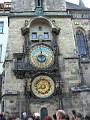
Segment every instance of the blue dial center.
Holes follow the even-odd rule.
[[[46,58],[44,55],[40,54],[39,56],[38,54],[37,60],[40,62],[45,62]]]

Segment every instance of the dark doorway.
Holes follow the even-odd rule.
[[[47,108],[44,107],[40,109],[42,110],[40,111],[41,115],[41,120],[44,120],[45,116],[49,115],[48,114],[48,112]]]

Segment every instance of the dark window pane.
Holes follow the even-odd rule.
[[[41,7],[42,1],[43,0],[35,0],[35,6],[37,7]]]
[[[38,6],[40,6],[40,0],[38,0]]]
[[[2,45],[0,45],[0,61],[1,61],[2,49]]]
[[[4,112],[4,101],[2,101],[2,112]]]

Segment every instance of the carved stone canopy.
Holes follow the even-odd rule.
[[[50,28],[52,33],[53,33],[53,32],[57,34],[55,35],[58,35],[61,29],[55,25],[55,22],[52,22],[48,19],[44,17],[40,16],[38,17],[37,17],[30,21],[26,20],[25,19],[25,24],[23,28],[21,28],[22,34],[24,35],[28,33],[29,33],[29,31],[30,27],[33,22],[41,21],[41,20],[47,24],[48,24]]]

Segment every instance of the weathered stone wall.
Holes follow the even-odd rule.
[[[75,85],[79,85],[81,81],[80,77],[79,76],[79,70],[78,63],[78,59],[75,59],[75,50],[76,48],[75,43],[72,26],[72,22],[70,18],[60,18],[62,19],[56,18],[58,19],[55,19],[56,24],[60,29],[61,27],[60,35],[59,33],[58,39],[59,53],[60,51],[59,60],[61,74],[61,78],[63,81],[65,85],[65,91],[68,92],[70,87]]]
[[[19,12],[22,11],[22,12],[25,11],[34,11],[35,9],[35,2],[34,1],[36,0],[18,0],[20,1],[16,0],[12,0],[12,7],[11,11]]]
[[[90,79],[89,81],[90,75],[89,76],[90,72],[90,61],[89,63],[90,59],[89,61],[90,51],[90,47],[89,43],[90,41],[88,37],[88,32],[90,28],[90,21],[86,19],[76,19],[72,21],[73,25],[74,35],[76,38],[75,34],[76,36],[76,32],[78,29],[83,30],[83,31],[85,34],[88,46],[87,51],[88,49],[88,58],[85,59],[84,57],[83,61],[85,62],[81,63],[82,65],[81,64],[82,69],[81,67],[83,73],[84,81],[84,82],[86,85],[90,85]],[[80,59],[82,58],[78,58]],[[83,60],[79,60],[81,61]]]
[[[24,38],[21,33],[21,29],[24,25],[25,24],[25,20],[29,18],[21,18],[23,19],[19,18],[12,18],[11,20],[10,18],[9,31],[9,38],[7,46],[7,52],[6,50],[7,54],[6,59],[8,59],[12,60],[13,56],[13,53],[22,53],[23,51]]]
[[[12,11],[19,11],[17,12],[23,11],[21,12],[26,11],[35,11],[35,0],[18,0],[20,1],[16,0],[12,0]],[[56,0],[58,1],[54,0],[44,0],[42,4],[43,4],[43,7],[44,11],[65,11],[66,9],[66,4],[65,0]]]
[[[32,105],[31,103],[30,106],[31,107],[29,107],[32,112],[32,113],[37,112],[41,112],[41,109],[44,107],[48,109],[48,111],[49,109],[48,114],[53,117],[53,114],[59,109],[58,102],[58,98],[52,98],[51,100],[49,99],[45,101],[46,100],[39,101],[41,100],[34,101],[36,100],[31,100]]]
[[[65,0],[56,0],[58,1],[54,0],[44,0],[43,7],[44,7],[44,11],[65,11],[66,9],[66,4]]]
[[[85,116],[87,112],[88,113],[90,110],[90,93],[88,92],[78,92],[74,93],[64,96],[63,101],[63,107],[65,111],[69,112],[70,110],[70,113],[73,109],[77,111],[78,112],[82,113],[83,116]]]
[[[84,82],[85,84],[90,86],[90,63],[87,62],[87,63],[82,64],[82,68],[83,72]]]
[[[32,18],[28,19],[30,18],[12,18],[11,20],[10,18],[9,31],[9,38],[7,46],[7,54],[6,59],[12,60],[13,58],[13,53],[22,53],[23,51],[24,38],[21,33],[21,28],[23,28],[25,21],[25,20],[29,20]],[[73,55],[73,51],[72,53],[74,46],[75,48],[75,45],[73,37],[73,33],[72,30],[70,34],[72,34],[72,40],[71,38],[69,40],[69,35],[66,35],[70,33],[69,32],[67,34],[67,31],[68,31],[72,28],[69,27],[71,27],[70,23],[67,27],[66,25],[68,24],[65,25],[65,24],[67,20],[71,21],[68,19],[57,19],[55,20],[57,24],[56,25],[61,28],[61,32],[58,38],[58,42],[60,47],[60,54],[61,54],[66,57]],[[11,66],[10,70],[8,71],[11,71],[11,68],[14,66],[8,65],[9,67]],[[70,42],[72,41],[73,38],[73,44]],[[67,53],[66,49],[70,52]],[[67,43],[69,45],[66,47]],[[8,68],[6,67],[6,69],[10,69]],[[8,79],[10,78],[5,77]],[[67,28],[67,30],[65,29]],[[71,45],[69,44],[71,43]]]
[[[23,86],[24,80],[22,79],[16,79],[16,78],[13,71],[12,72],[13,65],[13,61],[12,63],[13,57],[13,53],[23,53],[24,38],[21,33],[21,28],[23,28],[25,21],[26,20],[31,20],[31,18],[27,18],[13,17],[14,18],[10,18],[9,31],[9,38],[7,48],[7,53],[6,60],[12,60],[7,62],[5,62],[5,81],[3,87],[3,95],[6,89],[7,90],[23,92],[24,90]],[[59,56],[61,59],[62,56],[62,59],[73,56],[74,54],[75,44],[74,40],[72,27],[71,20],[70,18],[55,18],[56,26],[59,26],[57,27],[61,28],[60,35],[58,37],[58,43],[60,52],[60,56]],[[74,81],[75,80],[77,81],[78,78],[74,79],[73,80],[71,75],[70,77],[70,72],[72,71],[69,71],[71,68],[75,70],[78,69],[77,63],[77,59],[74,63],[68,63],[65,59],[63,66],[61,67],[65,67],[65,68],[61,74],[63,80],[64,80],[66,91],[68,92],[70,85],[71,87],[71,82],[69,85],[68,83],[70,78],[70,81]],[[50,18],[51,22],[53,19],[54,18]],[[66,73],[68,77],[69,76],[67,80]],[[61,64],[61,60],[60,60],[60,64]],[[67,23],[68,21],[68,25]],[[70,69],[69,67],[70,65]],[[9,70],[9,74],[8,72]],[[14,86],[13,84],[14,82]]]

